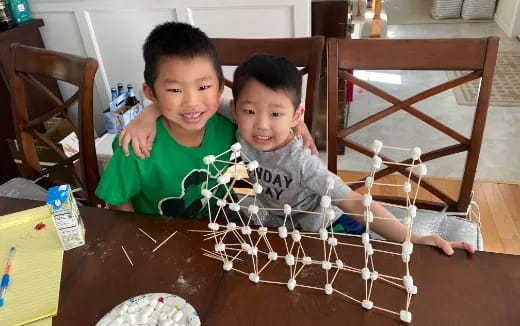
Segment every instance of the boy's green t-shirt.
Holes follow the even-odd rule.
[[[236,126],[218,114],[216,114],[207,121],[204,137],[201,146],[197,148],[188,148],[177,143],[170,135],[163,123],[163,117],[159,118],[156,123],[157,133],[149,158],[143,159],[138,158],[131,149],[131,155],[126,157],[118,144],[118,138],[114,139],[113,146],[114,154],[103,174],[95,194],[109,204],[117,206],[131,200],[136,212],[151,214],[158,214],[178,217],[199,218],[206,212],[207,207],[203,202],[201,191],[207,180],[212,185],[216,185],[217,171],[212,168],[208,177],[207,167],[203,162],[203,158],[208,155],[217,155],[226,151],[236,142],[235,134]],[[215,162],[216,167],[221,170],[227,167],[225,163]],[[226,190],[221,186],[216,196],[221,198]],[[229,153],[219,159],[229,161]]]

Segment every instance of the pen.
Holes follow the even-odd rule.
[[[0,307],[4,306],[4,301],[7,290],[9,283],[12,264],[13,259],[16,248],[12,247],[10,250],[7,262],[7,264],[5,272],[0,283]]]

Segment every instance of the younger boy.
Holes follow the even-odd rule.
[[[216,185],[215,176],[208,176],[202,160],[207,154],[225,152],[235,141],[236,127],[224,117],[216,114],[223,87],[223,73],[214,46],[202,31],[188,24],[169,22],[158,26],[149,34],[143,46],[143,53],[145,64],[143,91],[147,98],[151,99],[162,115],[155,123],[157,134],[150,158],[143,160],[136,157],[134,153],[127,157],[118,145],[118,138],[113,143],[114,155],[104,173],[96,192],[97,196],[105,201],[112,208],[121,210],[152,214],[159,214],[180,217],[201,217],[205,211],[205,203],[201,195],[201,189],[206,182]],[[225,164],[217,163],[219,168],[224,168]]]
[[[233,99],[231,109],[238,124],[238,139],[242,146],[242,150],[247,157],[258,161],[257,180],[254,175],[249,175],[263,186],[263,191],[256,196],[260,206],[278,208],[287,203],[294,210],[316,212],[320,211],[320,201],[330,178],[334,179],[334,187],[330,194],[335,206],[336,222],[344,225],[346,230],[355,233],[364,233],[363,218],[345,216],[343,212],[362,214],[364,210],[360,195],[346,186],[340,178],[329,171],[319,159],[303,148],[301,141],[295,138],[291,132],[291,128],[298,124],[304,109],[300,106],[301,94],[301,77],[296,67],[285,58],[271,55],[255,55],[239,66],[235,72],[233,84]],[[385,219],[375,219],[371,226],[372,230],[390,240],[401,242],[405,240],[406,228],[389,212],[377,203],[373,203],[371,209],[374,215]],[[463,243],[450,243],[436,235],[422,237],[412,232],[412,242],[433,245],[442,249],[447,254],[453,254],[453,248],[464,248],[472,253],[473,248]],[[295,226],[308,231],[317,231],[321,226],[322,220],[315,214],[300,213],[292,215],[295,222]],[[284,216],[283,211],[271,211],[278,220],[282,223]]]

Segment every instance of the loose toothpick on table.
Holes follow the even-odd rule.
[[[151,240],[155,243],[157,243],[157,241],[143,230],[140,228],[137,229],[141,232]]]
[[[123,251],[125,255],[132,267],[133,267],[133,263],[128,254],[123,246],[121,246],[122,250]]]
[[[172,237],[178,232],[176,231],[174,232],[163,241],[156,247],[154,248],[152,252],[155,252],[157,250]]]

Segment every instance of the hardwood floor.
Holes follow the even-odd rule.
[[[481,218],[481,228],[485,246],[485,251],[520,255],[520,185],[487,181],[476,181],[474,188],[475,193],[474,199],[478,204],[480,208]],[[436,178],[430,177],[428,181],[445,191],[453,198],[457,198],[458,192],[460,188],[460,180],[447,178]],[[367,175],[367,173],[346,171],[339,171],[338,175],[346,182],[356,180]],[[404,177],[397,175],[392,175],[382,178],[380,182],[391,183],[401,183]],[[397,195],[397,187],[395,190],[374,186],[374,193],[380,194]],[[423,190],[419,190],[419,198],[427,200],[438,201],[435,197]],[[360,188],[360,192],[363,192],[364,188]]]

